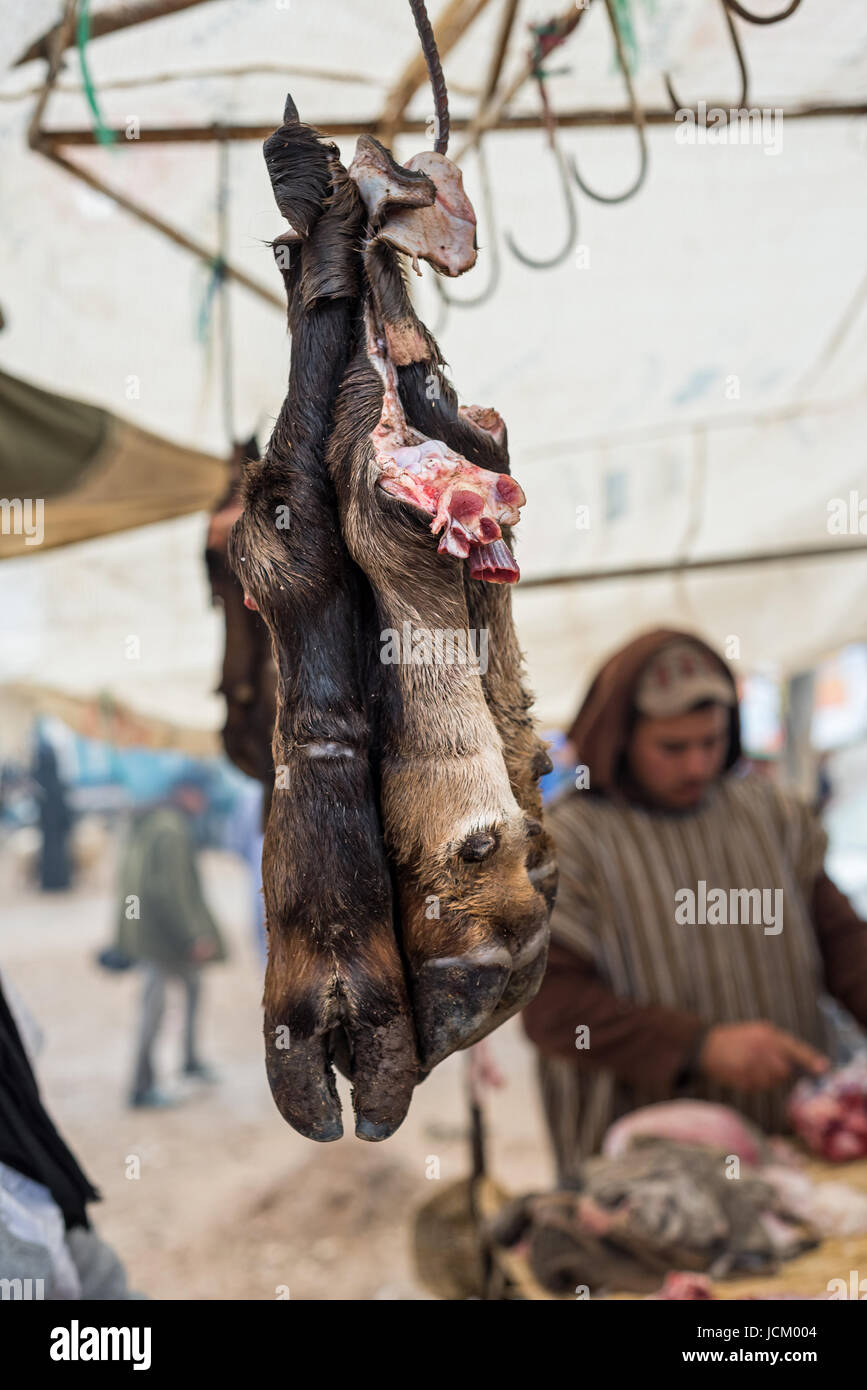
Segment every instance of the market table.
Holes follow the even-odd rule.
[[[857,1271],[855,1285],[862,1277],[866,1284],[860,1295],[867,1298],[867,1233],[861,1235],[826,1239],[819,1246],[781,1265],[775,1275],[762,1277],[754,1275],[712,1282],[714,1297],[720,1300],[734,1300],[757,1294],[768,1296],[788,1294],[816,1295],[826,1293],[830,1279],[843,1279],[851,1298],[850,1279],[852,1271]],[[495,1257],[498,1272],[503,1280],[501,1297],[540,1300],[575,1301],[574,1295],[556,1295],[544,1289],[533,1276],[524,1257],[508,1250],[497,1250]],[[830,1163],[810,1157],[805,1161],[803,1171],[816,1182],[834,1181],[843,1183],[867,1194],[867,1159],[839,1164]],[[602,1296],[612,1300],[627,1301],[642,1299],[646,1295],[633,1293],[614,1293]]]

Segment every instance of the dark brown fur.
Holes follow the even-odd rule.
[[[537,733],[531,711],[533,698],[522,682],[523,660],[514,630],[510,586],[472,579],[467,565],[462,565],[469,625],[476,630],[488,630],[488,670],[482,676],[483,691],[500,737],[512,791],[527,818],[530,831],[527,864],[533,883],[543,895],[549,916],[556,896],[557,872],[554,844],[544,825],[539,778],[552,767],[545,745]],[[404,358],[398,367],[400,394],[409,423],[429,437],[440,439],[471,462],[495,472],[510,472],[506,435],[496,437],[459,413],[457,395],[442,371],[442,360],[436,341],[415,315],[400,267],[385,247],[373,242],[365,257],[378,313],[400,326],[399,334],[385,336],[397,342]],[[471,1040],[475,1042],[529,1002],[540,985],[547,955],[543,951],[521,969],[516,968],[494,1014]],[[511,549],[514,542],[509,528],[504,528],[504,539]]]
[[[333,1029],[342,1029],[348,1044],[358,1136],[378,1140],[393,1132],[406,1112],[418,1070],[412,1025],[392,919],[391,891],[370,766],[370,731],[359,679],[358,628],[369,595],[339,536],[333,487],[322,463],[335,398],[351,347],[358,279],[354,191],[332,152],[307,128],[290,121],[265,143],[278,203],[294,228],[308,235],[283,268],[293,341],[289,391],[263,461],[249,465],[244,487],[245,509],[229,544],[231,561],[270,629],[278,675],[273,754],[277,774],[263,857],[263,881],[270,946],[264,1000],[268,1077],[281,1114],[300,1132],[320,1140],[338,1138],[343,1129],[331,1063]]]
[[[403,944],[408,961],[422,1061],[428,1068],[484,1030],[508,984],[515,963],[544,951],[546,908],[527,874],[528,826],[509,784],[501,740],[490,713],[476,667],[435,661],[382,666],[381,798],[386,846],[395,872]],[[369,436],[380,418],[384,387],[362,344],[343,382],[327,457],[336,483],[345,542],[373,587],[381,630],[401,630],[404,620],[431,631],[465,632],[469,626],[462,563],[439,553],[424,518],[376,487],[378,473]],[[379,246],[373,273],[386,266],[385,291],[391,282],[394,253]],[[427,334],[413,317],[402,315],[402,337]],[[374,295],[377,311],[389,303],[387,292]]]

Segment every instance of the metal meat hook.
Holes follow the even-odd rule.
[[[729,8],[728,0],[721,0],[722,7],[734,49],[741,79],[741,90],[737,108],[742,109],[749,106],[749,73],[744,52]],[[690,109],[688,105],[680,101],[673,88],[670,76],[667,72],[664,76],[665,85],[674,110]]]
[[[749,11],[737,0],[725,0],[726,6],[745,21],[758,25],[767,25],[774,24],[786,19],[799,8],[802,0],[792,0],[788,7],[773,15],[763,16],[754,14]]]
[[[565,157],[552,127],[549,131],[549,143],[557,165],[567,216],[568,225],[563,247],[551,257],[536,259],[521,251],[510,231],[504,234],[506,242],[513,255],[523,264],[534,269],[552,268],[566,260],[571,252],[577,236],[578,228],[578,217],[574,199],[570,185],[569,174]]]
[[[605,195],[599,193],[587,185],[580,174],[574,157],[570,160],[573,178],[581,190],[595,201],[606,204],[617,204],[626,201],[637,193],[645,181],[649,162],[649,154],[646,137],[644,112],[636,94],[618,22],[612,0],[605,0],[620,65],[629,96],[634,123],[638,135],[640,150],[640,165],[638,174],[632,185],[619,195]]]

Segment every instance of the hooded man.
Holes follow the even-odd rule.
[[[811,810],[764,779],[737,775],[740,740],[736,686],[726,663],[701,640],[677,631],[657,630],[640,636],[609,659],[594,681],[568,735],[578,763],[574,789],[545,813],[558,849],[560,879],[547,972],[537,996],[524,1012],[525,1031],[539,1050],[542,1096],[562,1184],[577,1175],[582,1157],[597,1150],[612,1121],[645,1104],[682,1096],[731,1105],[772,1133],[787,1129],[785,1105],[790,1084],[801,1074],[818,1074],[828,1067],[826,1030],[818,996],[826,991],[867,1024],[867,926],[823,871],[826,836]]]

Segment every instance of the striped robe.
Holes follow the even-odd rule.
[[[726,775],[712,788],[700,810],[685,814],[639,807],[576,792],[554,805],[545,816],[558,848],[560,887],[552,922],[552,937],[593,963],[601,980],[616,994],[638,1005],[660,1005],[696,1013],[708,1024],[765,1019],[822,1050],[828,1042],[817,1000],[823,984],[822,957],[808,910],[812,889],[823,863],[827,838],[809,808],[760,778]],[[598,1150],[607,1127],[625,1112],[659,1099],[659,1094],[620,1082],[608,1068],[580,1069],[568,1060],[544,1056],[539,1063],[543,1101],[561,1181],[575,1175],[582,1157]],[[686,925],[676,922],[677,892],[690,888],[695,894],[702,879],[708,890],[763,889],[782,890],[782,931],[766,935],[762,923]],[[736,1091],[700,1078],[678,1094],[730,1104],[771,1132],[784,1130],[786,1086],[752,1094]],[[585,1058],[592,1062],[592,1035]]]

